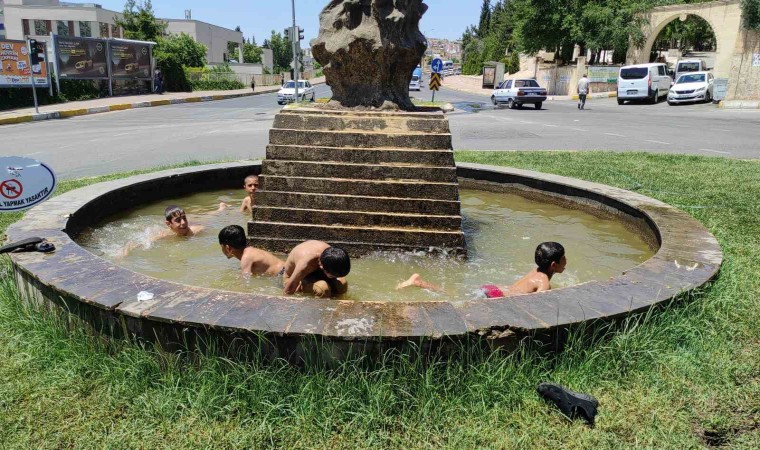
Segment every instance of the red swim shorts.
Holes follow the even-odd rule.
[[[501,289],[497,285],[484,285],[480,288],[483,294],[488,298],[497,298],[505,296]]]

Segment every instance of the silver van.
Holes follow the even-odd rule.
[[[685,73],[692,72],[698,72],[710,70],[706,66],[705,61],[700,59],[684,59],[678,61],[675,66],[674,80],[678,80],[680,76]]]
[[[668,74],[666,64],[662,63],[652,63],[648,64],[640,64],[621,67],[619,72],[617,86],[617,101],[620,106],[627,100],[647,100],[651,103],[657,103],[661,97],[666,97],[673,81]]]

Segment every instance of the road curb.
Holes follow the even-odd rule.
[[[30,114],[12,117],[0,118],[0,125],[15,124],[27,122],[60,119],[93,114],[139,108],[171,105],[177,104],[203,102],[246,97],[270,93],[276,91],[268,91],[266,92],[258,92],[227,94],[222,94],[174,99],[151,100],[142,102],[118,104],[89,108],[75,109],[36,114]]]
[[[760,100],[724,100],[719,103],[718,107],[722,109],[732,109],[755,110],[760,109]]]
[[[617,96],[617,92],[607,92],[605,93],[591,94],[587,96],[587,101],[588,99],[609,98],[616,98]],[[579,100],[579,96],[576,94],[571,97],[572,100]]]

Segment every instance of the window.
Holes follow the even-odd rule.
[[[26,36],[30,35],[30,26],[29,19],[24,19],[22,20],[23,34]]]
[[[119,26],[112,24],[111,27],[111,34],[113,38],[121,38]]]
[[[57,21],[56,22],[56,26],[57,34],[60,36],[70,36],[70,31],[67,23],[68,22],[59,20]]]
[[[620,74],[620,78],[627,80],[634,79],[642,79],[648,76],[648,69],[645,67],[632,67],[630,68],[622,68]]]
[[[664,76],[668,74],[667,73],[664,65],[660,65],[659,67],[658,65],[658,73],[660,76]]]
[[[108,38],[109,37],[108,24],[106,23],[99,23],[99,31],[100,37],[104,38]]]
[[[82,21],[80,21],[79,24],[80,36],[83,37],[92,37],[92,31],[90,22]]]
[[[34,20],[34,35],[43,36],[49,34],[48,23],[48,21],[42,20]]]
[[[506,89],[510,89],[512,86],[512,80],[509,80],[505,82],[503,88]]]
[[[536,81],[532,80],[516,80],[515,83],[515,87],[539,87],[539,86]]]

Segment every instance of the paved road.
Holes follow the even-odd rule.
[[[42,122],[3,126],[1,156],[14,155],[35,157],[51,165],[63,179],[154,167],[191,160],[250,159],[263,158],[274,115],[280,109],[273,93],[258,96],[213,102],[146,108]],[[521,110],[494,108],[487,97],[443,89],[435,99],[453,102],[458,108],[450,117],[455,149],[470,150],[641,150],[670,153],[674,152],[742,158],[760,158],[760,111],[721,111],[710,105],[670,107],[666,104],[618,106],[614,99],[592,100],[585,111],[578,111],[572,101],[547,101],[542,110],[536,111],[529,107]],[[317,97],[330,96],[329,86],[316,86]],[[429,101],[431,92],[424,91],[412,94]]]

